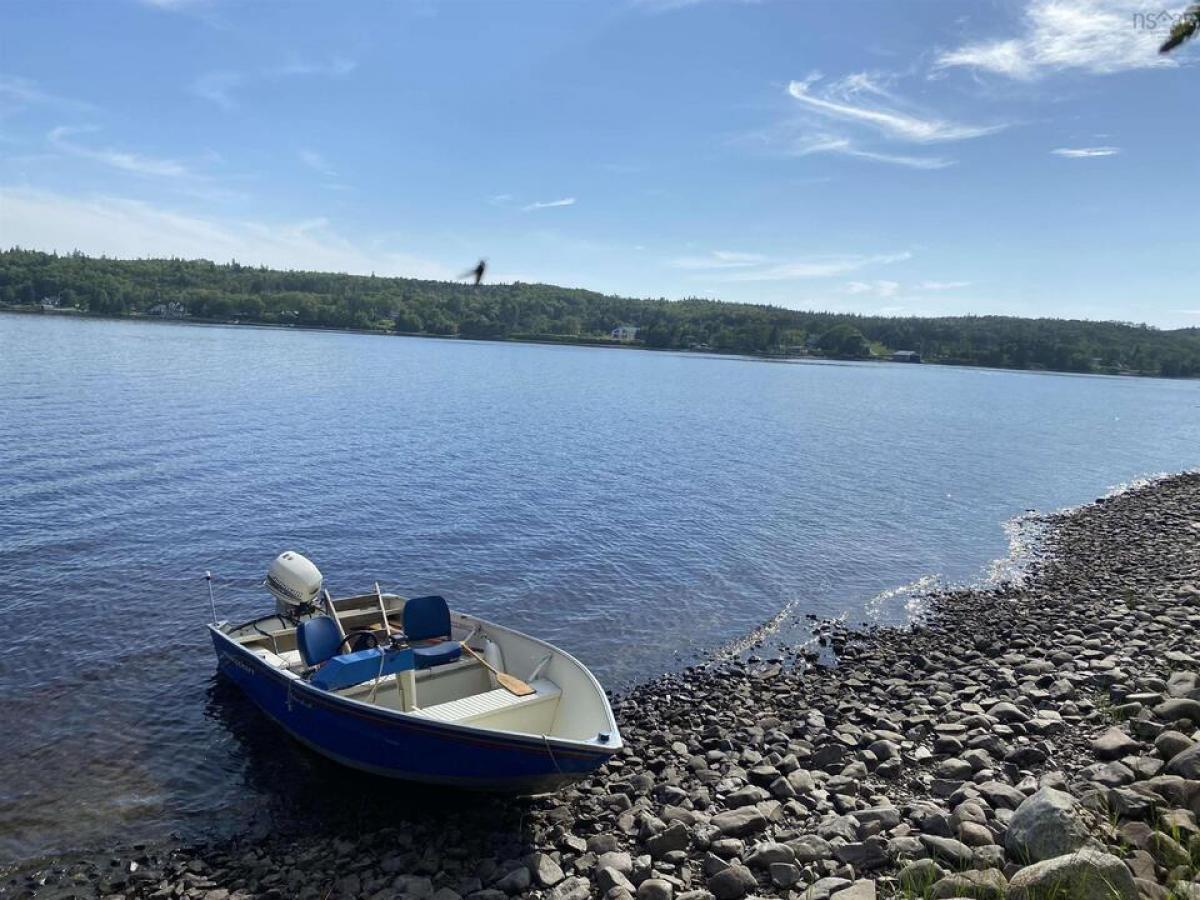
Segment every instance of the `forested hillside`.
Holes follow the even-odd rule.
[[[918,351],[925,361],[1080,372],[1125,372],[1169,376],[1200,376],[1200,329],[1163,330],[1125,323],[985,316],[925,318],[863,316],[694,299],[676,301],[623,298],[585,290],[524,283],[472,286],[459,283],[258,268],[196,260],[120,260],[12,249],[0,253],[0,305],[19,306],[51,305],[110,315],[148,314],[151,310],[197,319],[347,328],[481,338],[608,342],[617,325],[637,326],[637,343],[652,348],[700,348],[729,352],[775,354],[806,352],[837,357],[866,357],[900,349]]]

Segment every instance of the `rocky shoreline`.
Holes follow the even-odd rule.
[[[749,896],[847,900],[912,898],[1200,900],[1200,474],[1187,472],[1047,519],[1041,558],[1019,585],[935,593],[921,622],[910,628],[853,630],[829,622],[816,626],[824,650],[805,646],[776,659],[713,663],[661,678],[616,699],[615,707],[628,747],[599,774],[549,799],[512,800],[447,793],[423,815],[332,833],[275,834],[187,848],[138,848],[126,854],[72,859],[9,873],[0,880],[0,895],[16,897],[123,896],[217,900],[246,897],[397,897],[484,900],[526,896],[565,900],[736,900]]]

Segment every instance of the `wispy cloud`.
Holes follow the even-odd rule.
[[[457,270],[417,255],[395,251],[393,236],[353,241],[336,230],[326,219],[318,217],[293,221],[249,221],[185,214],[147,203],[111,196],[82,197],[18,187],[0,187],[0,203],[6,214],[0,218],[0,246],[23,245],[68,252],[76,248],[84,252],[126,258],[166,257],[205,258],[223,262],[236,258],[240,262],[277,268],[397,275],[448,280],[457,275]]]
[[[280,65],[268,66],[249,73],[225,70],[212,71],[201,75],[192,82],[191,89],[192,93],[217,105],[227,111],[237,108],[238,104],[233,92],[254,80],[276,81],[296,77],[320,77],[339,78],[348,75],[358,67],[356,61],[341,57],[334,57],[326,61],[293,60]]]
[[[226,110],[236,109],[237,104],[233,97],[231,92],[243,83],[244,77],[240,73],[229,71],[213,71],[202,75],[193,82],[191,89],[194,94],[213,103]]]
[[[499,193],[488,198],[488,203],[494,205],[504,205],[513,200],[513,195],[509,193]]]
[[[629,5],[644,12],[653,14],[670,12],[691,7],[720,2],[742,5],[755,5],[761,0],[630,0]]]
[[[895,296],[900,287],[900,282],[889,280],[877,280],[873,281],[852,281],[847,283],[845,292],[857,295],[868,294],[882,298],[889,298]]]
[[[854,254],[830,255],[791,259],[783,259],[764,254],[724,251],[713,251],[707,255],[678,257],[667,260],[667,266],[697,272],[698,276],[717,282],[738,282],[781,281],[833,277],[846,274],[871,266],[901,262],[912,258],[909,252],[870,255]]]
[[[767,261],[768,257],[761,254],[716,250],[702,256],[687,256],[674,258],[668,262],[674,268],[705,271],[742,268],[759,265]]]
[[[800,156],[827,153],[834,153],[865,160],[903,166],[916,169],[934,170],[946,168],[955,164],[953,160],[938,156],[924,156],[890,153],[865,149],[856,144],[852,139],[844,136],[824,134],[804,135],[796,140],[792,149],[793,155]]]
[[[338,173],[334,169],[323,156],[319,152],[309,149],[299,149],[297,154],[302,163],[317,172],[328,177],[337,177]]]
[[[917,287],[922,290],[929,291],[947,291],[959,289],[970,286],[973,282],[965,281],[936,281],[929,280],[918,283]]]
[[[334,57],[326,62],[295,60],[286,64],[267,68],[262,71],[268,77],[317,76],[341,77],[349,74],[357,68],[357,61],[342,57]]]
[[[1067,158],[1085,158],[1106,157],[1116,155],[1120,153],[1120,148],[1109,146],[1104,146],[1100,147],[1070,148],[1058,148],[1050,151],[1052,154]]]
[[[27,78],[0,74],[0,112],[9,112],[27,107],[43,105],[67,107],[82,110],[95,110],[94,105],[81,101],[55,94],[44,89],[35,81]]]
[[[565,207],[575,205],[577,199],[573,197],[568,197],[550,201],[536,201],[521,208],[524,211],[531,211],[550,208]]]
[[[57,150],[100,163],[115,169],[140,175],[167,178],[189,178],[195,175],[186,164],[177,160],[150,156],[118,149],[89,147],[70,139],[75,136],[95,132],[97,128],[60,126],[53,129],[47,136],[49,143]]]
[[[1019,36],[971,43],[940,55],[936,64],[941,67],[965,66],[1021,80],[1031,80],[1052,72],[1075,69],[1093,74],[1106,74],[1134,69],[1177,65],[1175,61],[1158,53],[1163,37],[1162,31],[1138,27],[1134,15],[1152,10],[1146,4],[1127,0],[1032,0],[1019,17],[1024,26]]]
[[[808,109],[824,117],[869,127],[890,138],[908,142],[927,143],[965,140],[991,134],[1003,129],[1005,125],[992,125],[984,126],[961,124],[931,116],[922,116],[877,104],[856,104],[832,98],[829,94],[818,96],[811,91],[816,78],[789,82],[787,93]],[[842,88],[842,93],[868,93],[880,97],[890,96],[863,72],[833,85]]]

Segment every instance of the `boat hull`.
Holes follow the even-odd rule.
[[[399,779],[456,786],[469,789],[523,793],[546,793],[585,776],[602,766],[616,749],[538,736],[493,731],[461,725],[441,723],[363,704],[325,692],[270,666],[217,629],[209,627],[221,673],[233,681],[266,714],[303,744],[338,763],[377,775]]]

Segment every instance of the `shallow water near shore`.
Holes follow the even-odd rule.
[[[896,622],[906,614],[904,585],[1005,576],[989,564],[1010,552],[1004,525],[1029,508],[1047,510],[1082,503],[1139,476],[1195,466],[1200,437],[1200,383],[879,364],[779,363],[673,354],[0,315],[0,570],[9,646],[0,663],[0,861],[112,842],[226,831],[265,821],[309,790],[351,795],[378,785],[348,776],[290,743],[218,678],[202,624],[209,618],[202,571],[214,570],[220,616],[243,620],[271,606],[259,583],[272,556],[289,547],[311,555],[335,594],[369,589],[373,580],[401,593],[439,591],[455,605],[539,635],[578,655],[611,688],[681,665],[787,611],[784,623],[807,614]]]

